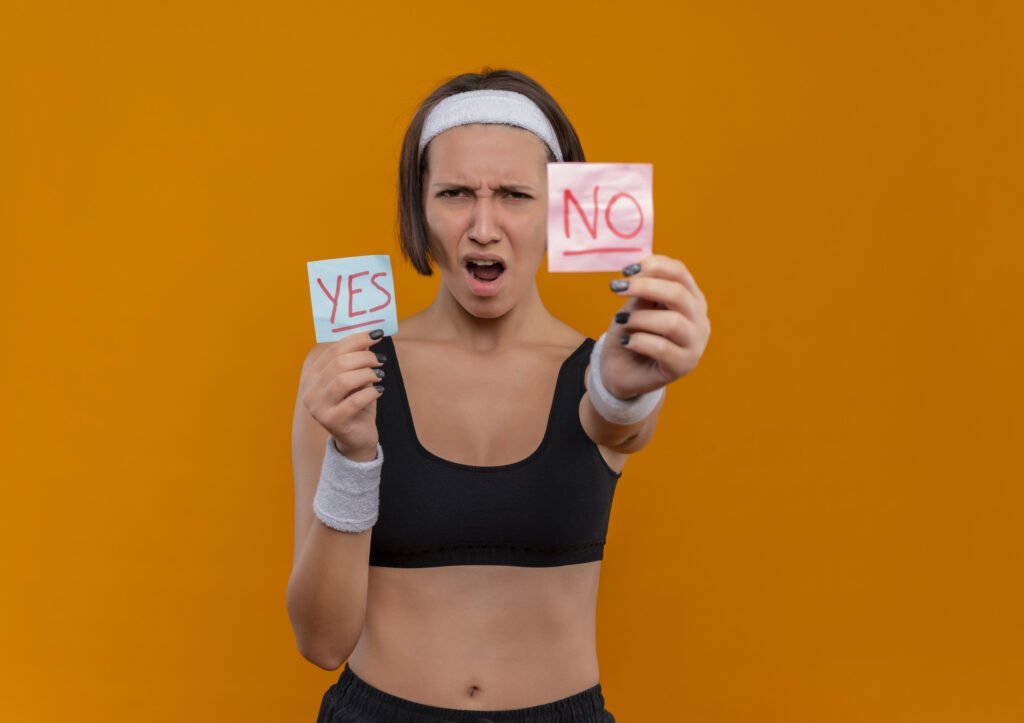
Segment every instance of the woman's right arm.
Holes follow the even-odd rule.
[[[320,477],[329,433],[311,414],[302,398],[308,384],[307,373],[311,365],[336,342],[315,345],[305,359],[293,416],[292,451],[295,498],[295,517],[293,565],[286,593],[287,608],[299,651],[303,657],[323,669],[335,670],[348,658],[360,636],[366,609],[371,528],[360,532],[345,532],[328,527],[313,513],[313,501]],[[372,460],[376,453],[376,446],[368,449],[348,450],[346,456],[356,461]],[[373,382],[380,381],[370,372]]]

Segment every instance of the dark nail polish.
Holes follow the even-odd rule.
[[[610,282],[610,286],[611,290],[616,291],[623,291],[627,289],[629,284],[628,280],[619,279],[615,279]]]
[[[619,312],[615,314],[614,321],[619,324],[625,324],[628,320],[631,312]]]
[[[623,275],[629,276],[633,275],[639,272],[641,268],[640,263],[634,263],[625,267],[622,271]]]
[[[628,344],[629,339],[631,335],[623,335],[620,339],[620,344],[624,345]]]
[[[383,363],[387,361],[387,357],[384,353],[380,352],[375,352],[376,358],[379,363]]]
[[[376,340],[382,338],[384,335],[384,331],[381,329],[375,329],[369,333],[370,338]]]
[[[385,372],[383,369],[379,368],[375,368],[374,371],[376,375],[378,378],[382,378],[385,376]]]
[[[383,393],[384,389],[384,385],[381,383],[377,383],[373,384],[374,389],[379,393]]]

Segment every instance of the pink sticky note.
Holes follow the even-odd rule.
[[[619,271],[625,266],[652,254],[653,224],[652,163],[605,163],[561,162],[547,164],[548,178],[548,272],[596,271]]]

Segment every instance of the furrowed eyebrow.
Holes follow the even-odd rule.
[[[531,186],[520,184],[502,184],[495,190],[511,192],[532,192]],[[432,185],[436,188],[441,188],[445,190],[466,190],[472,192],[476,190],[467,186],[453,183],[447,183],[441,182]]]

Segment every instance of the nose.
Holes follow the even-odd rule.
[[[500,240],[500,235],[498,219],[498,215],[494,207],[494,195],[480,198],[473,204],[473,216],[468,235],[473,240],[484,244]]]

